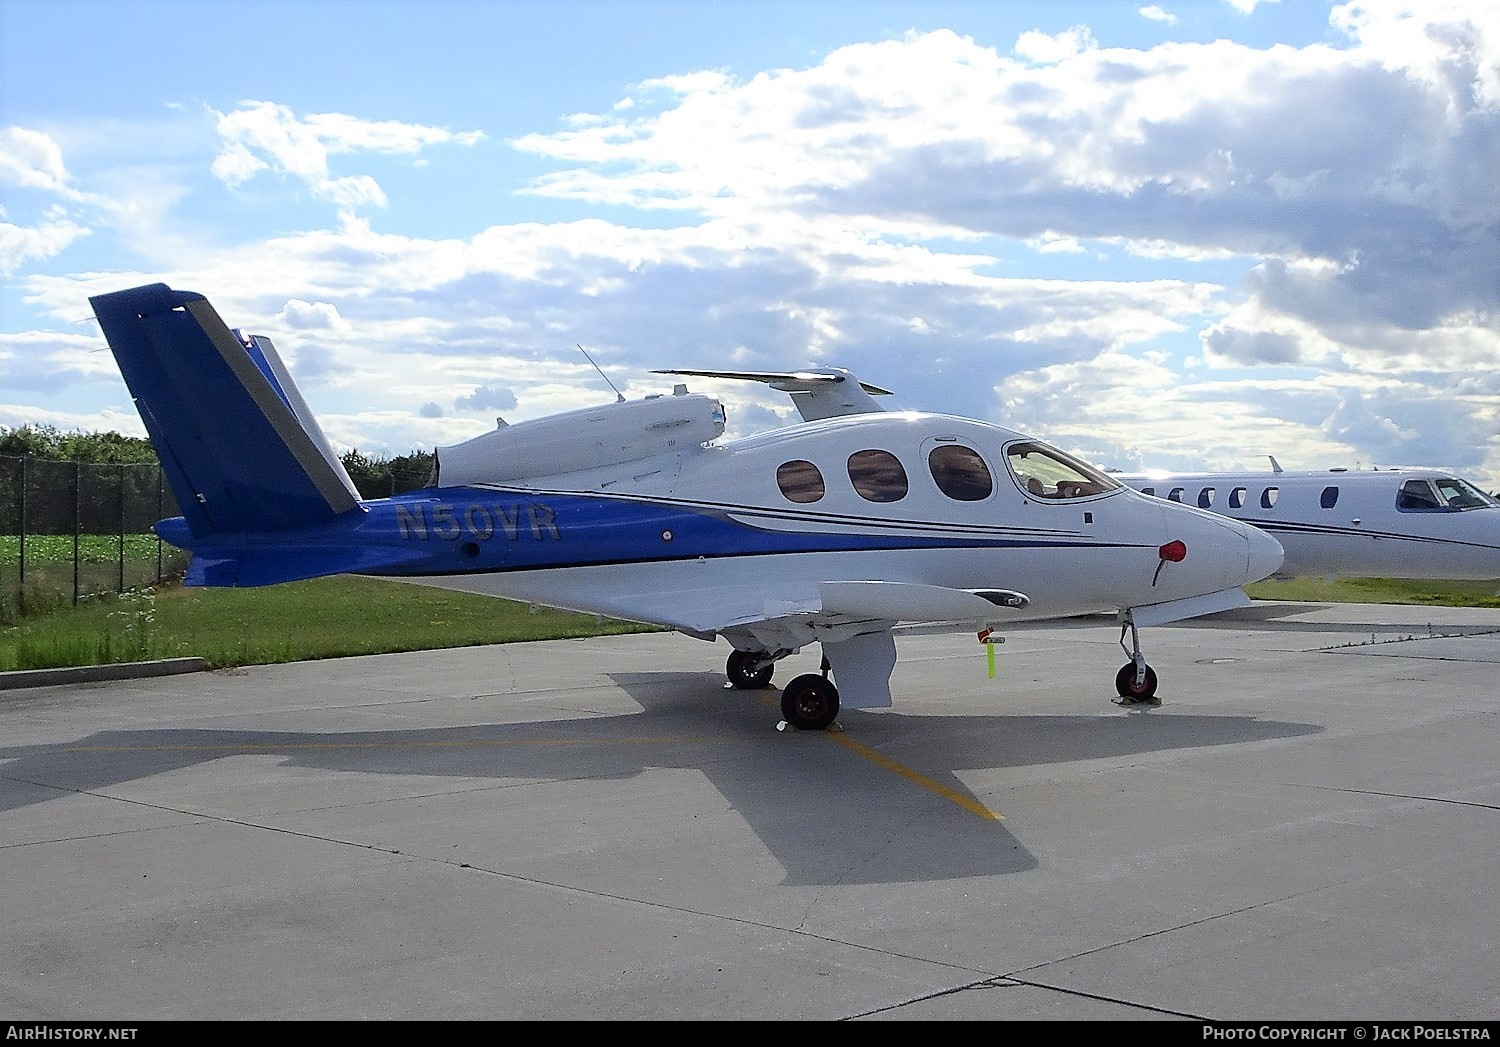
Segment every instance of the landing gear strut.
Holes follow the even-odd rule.
[[[1118,671],[1115,682],[1118,694],[1130,702],[1147,702],[1155,696],[1158,684],[1156,673],[1146,662],[1140,646],[1138,630],[1132,617],[1128,613],[1121,630],[1120,645],[1132,659]],[[1131,647],[1125,647],[1125,634],[1128,629],[1131,639]]]

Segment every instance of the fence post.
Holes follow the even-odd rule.
[[[159,466],[156,473],[157,485],[157,519],[160,520],[164,511],[164,472]],[[156,534],[156,578],[158,586],[162,581],[163,551],[163,542],[159,534]]]
[[[82,527],[81,510],[81,496],[80,463],[76,461],[73,463],[73,489],[74,511],[73,542],[73,606],[78,605],[80,597],[80,565],[81,545],[80,532]]]
[[[119,463],[119,497],[120,507],[118,533],[118,582],[117,591],[122,593],[125,589],[125,539],[126,517],[126,467],[125,463]]]
[[[19,575],[18,602],[24,599],[26,568],[27,507],[26,502],[28,457],[24,456],[20,459],[19,532]]]

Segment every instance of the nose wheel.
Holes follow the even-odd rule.
[[[1146,703],[1154,700],[1158,684],[1157,674],[1145,661],[1140,645],[1138,629],[1132,617],[1127,613],[1121,632],[1120,644],[1131,659],[1117,673],[1115,681],[1117,692],[1128,703]],[[1130,647],[1125,646],[1125,637],[1127,630],[1131,638]]]
[[[1157,673],[1148,665],[1144,666],[1144,674],[1138,674],[1136,662],[1132,661],[1124,665],[1117,674],[1115,684],[1119,695],[1131,701],[1145,701],[1154,697],[1158,686]]]

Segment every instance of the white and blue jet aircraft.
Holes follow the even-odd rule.
[[[1149,700],[1158,683],[1141,650],[1138,628],[1247,605],[1242,586],[1275,573],[1284,556],[1276,540],[1252,527],[1188,506],[1146,496],[1040,440],[985,422],[938,414],[882,411],[872,397],[883,392],[840,370],[726,375],[764,381],[793,395],[803,422],[723,443],[723,403],[686,390],[502,426],[463,443],[438,448],[432,486],[387,498],[361,499],[269,340],[232,331],[202,295],[155,284],[92,297],[92,305],[183,513],[156,525],[163,539],[192,553],[187,585],[256,586],[342,573],[379,576],[653,624],[732,645],[726,674],[737,688],[769,687],[775,661],[820,643],[823,671],[799,676],[782,688],[780,728],[827,729],[841,708],[887,708],[896,653],[893,630],[904,623],[940,623],[981,635],[1024,621],[1114,612],[1130,642],[1115,684],[1124,700]]]

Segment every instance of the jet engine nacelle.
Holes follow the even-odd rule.
[[[688,393],[681,385],[672,396],[661,395],[573,411],[502,427],[461,443],[437,448],[435,483],[445,486],[512,481],[535,476],[561,474],[644,459],[695,447],[723,434],[727,420],[722,402],[705,395]]]

